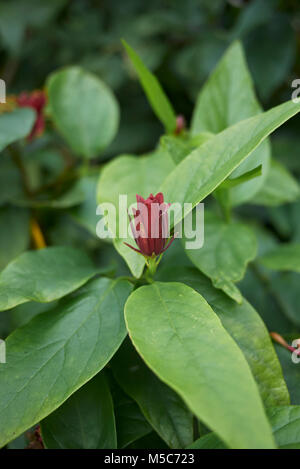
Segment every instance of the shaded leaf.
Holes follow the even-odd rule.
[[[99,373],[95,377],[73,394],[64,402],[62,406],[52,413],[41,422],[42,437],[45,446],[49,449],[112,449],[117,447],[114,411],[110,391],[104,373]]]
[[[29,251],[22,254],[10,263],[0,274],[0,311],[5,310],[29,301],[48,302],[58,299],[77,289],[97,273],[96,269],[93,265],[89,258],[83,251],[69,247],[49,247],[36,251]]]
[[[128,399],[127,402],[123,402],[115,405],[115,411],[116,423],[118,439],[118,447],[123,448],[145,436],[152,432],[152,428],[147,421],[141,412],[139,408],[135,402]]]
[[[269,206],[277,206],[285,203],[292,202],[299,198],[300,194],[300,188],[297,181],[282,164],[274,160],[273,160],[267,177],[263,186],[251,201],[252,203]]]
[[[125,280],[111,280],[103,278],[92,282],[75,295],[63,301],[53,309],[39,315],[23,327],[13,332],[6,340],[7,363],[0,365],[0,446],[4,445],[28,428],[43,419],[57,408],[72,394],[103,368],[121,344],[126,334],[123,316],[123,306],[132,286]]]
[[[35,113],[33,109],[27,108],[20,109],[16,109],[12,112],[2,113],[0,116],[0,151],[10,144],[27,136],[30,132],[34,123],[35,119]]]
[[[66,140],[73,150],[78,155],[90,158],[95,157],[106,147],[111,143],[117,131],[119,120],[119,109],[118,104],[111,90],[97,77],[85,71],[79,67],[73,67],[66,68],[51,75],[48,80],[47,87],[49,98],[49,113],[59,131]]]
[[[279,448],[284,449],[300,449],[300,406],[282,406],[268,409],[267,414],[269,418],[271,423],[274,436],[277,444]]]
[[[0,208],[0,271],[11,261],[17,256],[28,248],[30,236],[29,225],[29,214],[27,210],[22,210],[11,206],[8,206]]]
[[[162,439],[172,448],[183,448],[192,441],[193,431],[192,415],[177,394],[162,382],[148,369],[133,348],[129,343],[124,343],[119,352],[112,361],[112,366],[115,378],[126,393],[136,401],[145,417]]]
[[[259,262],[269,269],[283,271],[292,271],[300,273],[300,243],[287,243],[278,246],[275,250],[273,250],[258,258]]]
[[[232,222],[228,223],[223,221],[212,212],[206,210],[204,217],[204,243],[202,248],[198,249],[186,249],[186,253],[196,267],[211,279],[215,287],[221,289],[232,298],[239,303],[242,301],[242,296],[238,289],[234,284],[244,276],[248,262],[255,258],[257,249],[256,237],[251,228],[244,224],[237,222]]]

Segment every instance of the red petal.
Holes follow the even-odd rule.
[[[164,202],[164,197],[162,193],[160,192],[156,194],[155,198],[158,203],[161,204]]]

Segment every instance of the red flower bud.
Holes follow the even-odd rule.
[[[186,125],[185,119],[183,115],[178,115],[176,118],[176,122],[175,135],[178,135],[185,129]]]
[[[46,103],[46,95],[43,91],[37,90],[30,93],[22,92],[17,98],[17,103],[19,107],[29,107],[33,108],[36,112],[37,116],[33,127],[29,136],[28,135],[28,140],[32,140],[35,137],[43,133],[45,126],[45,122],[43,114],[43,110]]]
[[[145,201],[140,195],[136,195],[137,203],[137,210],[133,209],[134,216],[133,221],[130,217],[130,221],[132,232],[139,249],[137,249],[126,243],[127,246],[147,257],[153,257],[162,254],[171,244],[174,239],[174,235],[168,243],[167,242],[169,235],[168,209],[170,204],[164,203],[164,198],[162,193],[158,193],[155,197],[152,193]]]

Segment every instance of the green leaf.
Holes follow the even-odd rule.
[[[133,450],[140,449],[145,449],[149,450],[153,449],[155,450],[159,449],[168,450],[168,446],[166,444],[155,432],[152,432],[143,437],[129,445],[128,445],[127,449],[135,449]]]
[[[22,254],[10,263],[0,274],[0,311],[6,310],[18,305],[29,301],[48,302],[58,299],[77,289],[97,273],[97,271],[88,257],[83,251],[69,247],[50,247],[35,251],[29,251]]]
[[[23,207],[40,208],[63,209],[71,207],[78,205],[84,201],[85,195],[82,187],[83,185],[81,178],[69,189],[59,196],[55,198],[51,199],[39,198],[34,198],[24,197],[13,198],[11,202],[17,206]]]
[[[36,317],[23,327],[13,332],[6,340],[7,363],[0,365],[0,443],[1,447],[31,426],[43,419],[57,408],[73,393],[82,386],[104,367],[121,344],[126,334],[123,316],[123,309],[125,301],[132,288],[126,280],[111,280],[103,278],[92,282],[71,297],[61,301],[57,307]]]
[[[30,238],[29,223],[29,214],[27,210],[22,210],[15,207],[7,206],[0,208],[0,271],[12,260],[28,248]]]
[[[277,246],[277,248],[258,258],[259,262],[266,267],[273,270],[286,271],[292,271],[300,273],[300,243],[288,243]]]
[[[186,285],[179,283],[153,283],[152,285],[139,288],[128,299],[125,306],[125,317],[130,336],[135,346],[148,365],[158,376],[178,393],[202,422],[213,430],[230,446],[236,448],[261,448],[274,447],[270,429],[262,405],[257,387],[244,356],[236,344],[223,327],[219,319],[201,295]]]
[[[289,395],[286,384],[283,378],[281,367],[271,342],[269,334],[261,318],[252,306],[244,298],[242,304],[238,304],[227,296],[221,291],[214,288],[209,279],[194,268],[190,267],[167,267],[160,269],[157,276],[158,280],[175,281],[179,281],[193,288],[205,298],[221,321],[223,326],[235,341],[243,353],[250,367],[252,373],[256,381],[264,404],[268,407],[272,406],[285,405],[290,403]]]
[[[280,449],[300,449],[300,406],[281,406],[267,409],[267,414],[271,424],[276,443]],[[227,449],[227,447],[214,433],[210,433],[195,441],[189,448],[194,449]]]
[[[97,202],[100,204],[108,202],[115,206],[117,214],[116,226],[118,227],[119,217],[124,216],[128,226],[128,217],[127,212],[119,213],[119,195],[127,195],[128,199],[128,207],[136,201],[136,194],[146,197],[157,192],[161,183],[172,170],[174,165],[169,155],[158,151],[145,156],[139,157],[124,155],[114,159],[113,161],[106,165],[100,175],[98,186]],[[125,260],[134,276],[140,277],[144,268],[145,262],[144,257],[126,246],[124,241],[134,246],[136,242],[129,236],[126,238],[119,238],[117,232],[117,237],[114,241],[114,245],[119,253]],[[111,222],[108,219],[108,228]]]
[[[176,115],[170,102],[157,79],[146,67],[136,52],[122,39],[122,42],[138,75],[140,81],[149,102],[154,112],[165,128],[168,133],[174,132],[176,125]]]
[[[160,144],[162,148],[172,159],[176,165],[180,163],[188,154],[196,148],[200,146],[214,135],[208,132],[207,132],[203,132],[193,137],[188,134],[183,136],[164,135],[160,140]]]
[[[192,445],[189,446],[189,449],[228,449],[228,448],[218,437],[215,433],[211,432],[207,434],[194,441]]]
[[[300,326],[298,311],[298,287],[299,281],[298,274],[287,272],[272,275],[253,263],[247,271],[245,276],[239,286],[243,294],[258,312],[269,330],[283,334],[290,333],[297,331],[295,324]],[[296,278],[290,278],[290,275],[298,277]],[[284,278],[276,278],[281,276]]]
[[[300,194],[300,188],[298,182],[292,175],[283,165],[273,159],[272,161],[271,167],[264,184],[260,190],[254,197],[251,202],[256,204],[270,206],[276,206],[290,202],[292,202],[299,198]]]
[[[24,36],[28,27],[42,28],[65,4],[67,0],[53,0],[50,2],[41,2],[38,0],[28,0],[25,2],[18,0],[12,0],[9,2],[1,2],[0,7],[0,24],[1,40],[5,46],[14,57],[19,55],[25,40]]]
[[[249,171],[248,171],[240,176],[233,178],[229,178],[224,181],[219,187],[218,189],[229,189],[248,181],[258,177],[262,175],[262,165],[260,165],[255,168]]]
[[[262,111],[255,95],[253,84],[247,65],[242,47],[239,42],[234,42],[225,53],[199,94],[192,120],[191,130],[193,135],[205,131],[211,132],[216,134],[237,123],[245,119],[257,115]],[[262,177],[247,182],[242,185],[231,190],[231,202],[235,205],[242,203],[248,200],[262,187],[269,168],[270,150],[268,142],[264,142],[261,146],[256,149],[240,166],[231,176],[236,177],[253,169],[261,164],[263,168]]]
[[[242,303],[242,296],[238,289],[234,284],[243,278],[248,263],[255,258],[257,249],[256,237],[250,227],[238,222],[225,222],[213,213],[206,210],[204,216],[204,243],[202,248],[198,249],[186,249],[186,253],[195,266],[206,275],[210,277],[215,287],[221,289],[238,303]],[[183,242],[188,241],[183,238]]]
[[[54,308],[58,302],[58,300],[50,303],[46,303],[28,302],[15,307],[12,309],[6,312],[9,317],[11,321],[12,327],[10,332],[26,324],[36,316],[42,313]],[[4,315],[5,313],[1,313]]]
[[[194,207],[222,183],[243,160],[272,132],[300,110],[300,103],[296,104],[291,101],[280,105],[266,112],[240,122],[232,126],[213,137],[191,153],[174,169],[161,186],[161,190],[164,194],[167,201],[172,203],[176,202],[182,204],[189,202]],[[182,213],[179,209],[175,216],[175,224],[182,219]]]
[[[109,387],[106,379],[104,373],[99,373],[64,402],[65,403],[41,422],[42,438],[47,449],[112,449],[117,447],[115,421],[113,405]]]
[[[279,448],[284,449],[300,449],[300,406],[281,406],[267,409],[267,414],[270,420],[272,427],[274,436],[277,444]]]
[[[285,83],[286,77],[290,76],[297,56],[297,37],[291,23],[290,15],[286,14],[286,11],[282,12],[275,11],[271,18],[249,35],[246,42],[246,51],[250,68],[260,96],[265,100],[270,99],[272,95],[279,87]],[[266,19],[261,8],[260,9],[260,16]],[[274,49],[274,43],[278,46]]]
[[[34,110],[29,108],[24,108],[20,109],[17,109],[11,112],[3,113],[0,116],[0,151],[10,144],[18,140],[25,138],[30,132],[34,123],[36,114]]]
[[[76,154],[89,158],[95,157],[107,147],[115,137],[118,128],[119,118],[119,109],[118,104],[111,90],[97,77],[85,71],[79,67],[75,67],[66,68],[51,75],[47,83],[47,87],[49,98],[49,113],[59,131],[66,140]]]
[[[0,157],[0,204],[2,205],[8,202],[12,199],[19,196],[23,193],[22,181],[20,173],[10,154],[7,152],[3,152]]]
[[[123,448],[145,436],[152,432],[152,428],[144,417],[139,408],[135,402],[128,398],[125,402],[116,403],[114,408],[116,420],[117,433],[118,447]]]
[[[247,35],[253,30],[262,25],[265,26],[272,18],[272,14],[274,10],[275,3],[277,3],[272,0],[266,3],[264,0],[255,0],[242,8],[235,24],[231,31],[231,36],[234,38],[242,37]]]
[[[119,352],[112,361],[113,372],[116,379],[125,392],[136,401],[145,417],[162,439],[172,448],[183,448],[191,442],[193,437],[193,428],[192,415],[180,398],[176,393],[157,378],[145,365],[130,343],[124,343]]]

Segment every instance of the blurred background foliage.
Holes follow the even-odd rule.
[[[189,121],[197,93],[201,86],[230,43],[238,38],[242,40],[259,98],[265,109],[290,98],[292,79],[300,75],[299,49],[300,45],[300,4],[298,0],[255,0],[251,1],[227,0],[154,0],[148,3],[136,0],[27,0],[1,0],[0,5],[0,76],[6,80],[9,94],[43,87],[46,78],[53,70],[71,64],[77,64],[96,74],[114,90],[121,107],[121,126],[117,137],[102,157],[107,157],[120,153],[144,152],[152,149],[162,131],[160,125],[154,117],[121,45],[120,38],[125,38],[140,55],[148,67],[155,72],[171,100],[177,112],[184,114]],[[296,130],[299,120],[293,119],[289,125]]]

